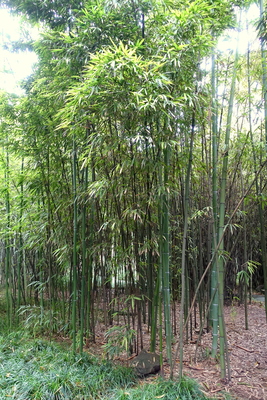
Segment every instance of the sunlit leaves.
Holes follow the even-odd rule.
[[[70,26],[73,21],[81,8],[84,6],[84,2],[79,0],[59,0],[53,1],[33,0],[35,1],[27,0],[20,1],[14,0],[3,0],[2,3],[13,9],[16,13],[22,13],[26,14],[31,21],[37,22],[41,21],[46,23],[54,29],[58,28],[65,29]]]
[[[66,108],[71,115],[75,115],[80,110],[87,110],[92,114],[98,114],[104,117],[110,114],[115,115],[119,118],[129,118],[132,120],[135,112],[135,120],[139,112],[145,113],[158,111],[163,112],[167,109],[175,107],[179,104],[178,99],[171,96],[173,83],[166,73],[164,63],[156,58],[147,61],[142,58],[140,54],[142,43],[138,43],[134,48],[130,48],[121,43],[118,46],[114,45],[104,51],[92,56],[91,60],[83,75],[83,83],[75,86],[69,91],[69,100]]]

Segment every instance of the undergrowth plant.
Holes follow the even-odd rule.
[[[129,386],[135,382],[136,378],[133,369],[122,367],[114,367],[111,363],[105,362],[100,362],[95,358],[85,354],[73,357],[73,353],[68,349],[63,349],[58,345],[42,340],[37,340],[31,341],[23,339],[19,334],[12,335],[7,338],[0,338],[0,399],[11,398],[19,400],[48,400],[103,399],[103,393],[107,392],[112,389]]]
[[[114,359],[114,357],[118,356],[122,353],[127,353],[127,355],[130,355],[133,342],[136,336],[136,331],[127,327],[127,324],[122,326],[114,326],[107,330],[105,337],[106,342],[103,346],[104,351],[108,359]]]
[[[31,340],[20,332],[15,332],[0,338],[0,399],[33,400],[151,400],[157,398],[161,398],[165,400],[208,400],[194,381],[184,378],[179,382],[159,378],[139,385],[136,374],[133,369],[98,359],[86,353],[74,355],[70,349],[48,341],[39,339]]]
[[[55,333],[59,331],[64,329],[64,323],[61,318],[59,312],[52,310],[46,310],[43,306],[27,305],[19,307],[18,314],[20,317],[22,326],[30,333],[35,337],[39,335],[50,335],[51,333]]]
[[[175,400],[207,400],[207,397],[201,391],[198,386],[194,381],[184,377],[181,381],[165,380],[159,378],[154,384],[148,383],[141,386],[134,387],[129,390],[124,390],[116,391],[113,396],[110,397],[111,400],[150,400],[154,399]]]

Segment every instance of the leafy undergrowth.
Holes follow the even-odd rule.
[[[19,333],[14,333],[4,337],[0,337],[0,399],[31,400],[91,400],[95,399],[110,400],[149,400],[161,398],[165,400],[190,400],[196,399],[203,400],[207,399],[194,382],[186,379],[181,382],[165,381],[159,378],[150,383],[139,382],[132,369],[101,361],[86,354],[73,356],[71,351],[63,348],[57,344],[42,340],[30,340],[25,338]]]
[[[143,385],[139,385],[136,387],[130,389],[132,390],[124,390],[116,391],[113,396],[110,397],[110,399],[115,400],[150,400],[154,399],[173,400],[208,400],[206,396],[200,391],[197,385],[194,381],[187,379],[183,379],[183,381],[179,383],[179,382],[165,380],[158,378],[155,382],[151,383],[147,383]]]

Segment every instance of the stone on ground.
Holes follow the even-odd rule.
[[[131,365],[135,368],[136,371],[139,376],[145,376],[151,374],[156,374],[160,369],[160,358],[158,354],[154,353],[150,353],[144,350],[142,350],[132,361]]]

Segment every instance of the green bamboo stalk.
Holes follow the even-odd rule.
[[[244,287],[244,297],[245,325],[245,329],[248,330],[248,309],[247,305],[248,301],[248,286],[249,282],[247,282],[248,272],[248,262],[247,241],[247,229],[246,216],[245,216],[243,225],[244,241],[244,256],[245,274],[246,274],[243,280]],[[243,172],[241,167],[240,169],[241,184],[242,192],[242,197],[244,197],[244,191]],[[244,213],[245,211],[245,203],[243,202]]]
[[[223,256],[224,248],[224,241],[223,239],[225,223],[225,209],[226,187],[228,164],[228,157],[232,119],[237,71],[238,59],[238,40],[237,45],[233,70],[230,93],[228,111],[227,116],[225,137],[223,159],[222,172],[220,196],[219,214],[218,237],[220,245],[219,246],[219,254],[217,267],[218,281],[219,311],[218,317],[219,321],[220,349],[220,360],[221,374],[222,378],[226,378],[226,361],[227,363],[227,368],[228,378],[230,381],[230,368],[228,351],[227,340],[225,333],[224,310],[223,311],[224,303],[224,260]]]
[[[215,58],[215,53],[213,50],[212,57],[211,84],[212,88],[212,114],[211,118],[212,124],[212,198],[213,220],[213,227],[212,254],[215,254],[215,250],[217,247],[217,212],[218,214],[217,207],[218,196],[217,185],[217,156],[218,152],[217,135],[217,125],[218,123],[217,118],[218,118],[217,111],[217,98],[216,81]],[[211,309],[212,333],[212,348],[211,355],[214,359],[217,353],[218,335],[218,289],[217,270],[217,251],[212,265],[211,276],[211,298],[213,298]]]
[[[157,290],[153,299],[154,304],[155,302],[155,307],[158,307],[159,317],[159,343],[160,361],[161,375],[164,376],[163,363],[163,338],[162,315],[162,299],[163,269],[162,265],[163,255],[163,248],[162,250],[163,243],[162,236],[163,238],[162,225],[162,215],[163,199],[161,194],[159,201],[158,208],[159,230],[159,261],[157,281]],[[154,320],[153,329],[154,330],[153,337],[151,333],[151,340],[157,341],[156,340],[157,309],[155,308]],[[162,167],[159,162],[159,183],[161,189],[162,187]],[[155,349],[155,342],[153,347]]]
[[[170,366],[172,366],[172,329],[171,325],[170,290],[170,278],[169,257],[170,259],[169,250],[169,198],[167,186],[168,182],[168,172],[170,160],[170,148],[168,144],[167,144],[164,150],[164,172],[163,176],[164,180],[164,190],[162,196],[162,239],[162,278],[164,311],[165,323],[166,345],[167,356]]]
[[[190,144],[186,176],[185,180],[184,197],[184,229],[183,233],[182,254],[182,264],[181,281],[182,291],[181,295],[180,316],[180,335],[179,339],[180,345],[180,356],[179,377],[181,381],[183,374],[183,347],[184,317],[184,313],[186,290],[186,283],[185,279],[186,271],[186,259],[187,239],[188,229],[189,207],[189,202],[190,180],[192,166],[193,154],[194,135],[195,127],[195,114],[193,111],[191,130]]]
[[[10,256],[11,258],[10,247],[10,174],[9,157],[8,142],[9,140],[7,135],[6,141],[7,143],[5,158],[6,156],[5,175],[5,184],[6,188],[5,192],[6,212],[6,221],[5,244],[5,275],[6,283],[5,281],[6,295],[6,300],[7,310],[6,314],[7,320],[7,325],[8,329],[11,329],[12,313],[12,302],[11,295],[10,280],[11,282],[10,273],[10,267],[11,263]]]
[[[81,289],[81,298],[80,321],[80,353],[83,354],[83,345],[85,322],[85,303],[86,297],[89,294],[85,292],[88,287],[86,285],[86,271],[87,267],[86,250],[86,220],[87,214],[86,200],[84,197],[82,208],[82,229],[81,233],[82,247],[82,266]],[[83,170],[83,184],[84,196],[87,189],[88,183],[88,166],[85,166]]]
[[[151,325],[150,346],[150,350],[151,352],[155,352],[156,348],[156,341],[157,325],[157,321],[159,305],[159,298],[161,295],[161,290],[160,286],[162,281],[161,276],[161,262],[158,269],[157,279],[156,283],[155,290],[152,302],[151,317]]]
[[[252,182],[244,194],[244,196],[240,199],[231,215],[230,216],[228,222],[229,223],[231,222],[238,211],[245,198],[251,190],[255,183],[255,181],[258,177],[267,163],[267,161],[265,161],[260,167],[258,171],[256,173],[254,178]],[[213,253],[212,257],[204,271],[200,279],[196,288],[189,312],[189,316],[193,309],[194,305],[201,285],[202,285],[204,279],[211,267],[214,259],[215,253],[214,255]],[[226,232],[227,226],[227,224],[224,228],[223,234],[219,240],[217,246],[215,254],[216,252],[217,252]],[[178,353],[179,347],[179,343],[178,343],[175,354],[175,360],[176,358]],[[188,315],[187,319],[184,324],[184,329],[188,322],[189,317]]]
[[[76,346],[77,324],[77,238],[78,234],[77,230],[78,220],[78,215],[77,192],[77,149],[76,142],[75,133],[73,133],[73,163],[72,168],[73,190],[73,262],[72,271],[73,275],[72,282],[72,331],[73,349],[73,353],[76,354]]]
[[[149,207],[147,212],[148,214],[147,235],[147,240],[150,246],[147,256],[147,283],[148,305],[148,320],[147,322],[152,334],[152,330],[155,319],[155,316],[157,316],[157,311],[155,315],[154,313],[155,309],[153,303],[154,303],[154,299],[153,293],[155,289],[157,292],[157,287],[158,286],[154,285],[153,278],[154,274],[153,273],[153,258],[151,246],[152,231],[151,226],[151,212]],[[151,338],[151,344],[153,341],[151,336]],[[155,352],[155,347],[154,350],[150,350]],[[155,303],[158,304],[158,302]]]
[[[92,286],[93,272],[93,258],[92,251],[90,251],[89,259],[87,283],[87,301],[86,324],[86,334],[87,338],[91,337],[94,342],[95,337],[94,314],[94,303]],[[94,230],[95,208],[95,199],[93,198],[90,205],[89,231],[89,246],[90,250],[93,246],[94,240]],[[92,155],[91,168],[91,181],[94,182],[96,181],[95,158],[94,151]]]
[[[17,306],[17,310],[18,310],[21,304],[22,295],[21,278],[22,267],[23,257],[23,244],[22,225],[22,221],[24,205],[24,181],[23,183],[24,175],[24,158],[22,158],[21,165],[21,174],[20,195],[20,206],[19,227],[19,247],[18,264],[17,268],[18,280],[18,284],[17,282],[18,287]],[[19,313],[17,313],[17,322],[19,322]]]
[[[159,300],[159,344],[160,362],[160,367],[161,375],[164,376],[163,363],[163,336],[162,317],[162,294],[160,291]]]
[[[248,113],[249,127],[250,139],[252,148],[254,168],[256,174],[256,157],[255,150],[252,133],[252,102],[251,90],[250,67],[250,44],[248,43],[247,55],[246,62],[247,73],[248,93]],[[247,227],[246,218],[245,216],[244,227],[245,258],[246,272],[247,270],[247,262],[248,258],[247,251]],[[247,305],[248,301],[247,286],[245,283],[245,329],[248,330],[248,314]],[[257,196],[259,195],[258,178],[257,180],[257,176],[255,180],[256,192]],[[258,207],[260,219],[262,218],[262,207],[258,201]],[[242,183],[242,194],[244,197],[244,186]],[[248,21],[247,23],[247,32],[248,30]],[[245,203],[243,207],[245,208]]]
[[[262,84],[263,88],[264,108],[264,120],[265,142],[265,150],[267,153],[267,60],[266,62],[267,52],[265,40],[261,40],[261,44],[262,66]],[[262,262],[264,278],[265,300],[265,305],[266,321],[267,319],[267,257],[265,227],[264,221],[262,215],[260,215],[261,237]],[[265,13],[264,4],[263,0],[259,0],[260,10],[260,17],[261,19],[265,18]]]
[[[163,248],[162,250],[163,243],[162,236],[163,238],[162,225],[162,213],[163,199],[162,194],[159,196],[158,209],[158,215],[159,237],[159,262],[157,274],[156,289],[153,294],[152,305],[151,327],[150,348],[151,351],[154,352],[156,347],[156,339],[157,327],[158,311],[159,313],[159,318],[161,322],[162,319],[162,315],[160,315],[162,306],[161,307],[162,289],[162,281],[163,283],[162,274],[162,262]],[[160,194],[162,189],[162,167],[160,161],[159,163],[158,171]],[[159,335],[162,342],[162,321],[159,325]]]
[[[158,299],[156,299],[156,303],[154,304],[154,299],[153,292],[154,288],[157,292],[157,285],[154,285],[153,278],[153,260],[151,244],[152,234],[151,212],[151,208],[149,204],[150,200],[151,190],[151,182],[149,162],[149,156],[150,158],[148,141],[147,138],[145,144],[146,154],[146,161],[148,165],[146,173],[146,184],[145,182],[146,187],[147,203],[148,204],[147,209],[147,223],[146,227],[147,233],[147,239],[149,246],[147,257],[147,285],[148,307],[148,322],[147,320],[148,325],[151,330],[151,351],[155,352],[155,336],[152,337],[152,329],[155,334],[156,330],[153,327],[154,322],[157,317],[157,307],[158,303]]]

